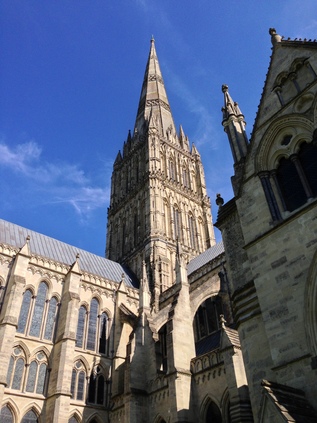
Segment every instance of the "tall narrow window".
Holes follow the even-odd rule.
[[[218,331],[220,327],[220,315],[223,314],[223,310],[221,298],[218,295],[217,297],[209,298],[204,301],[200,306],[197,311],[195,315],[194,322],[194,326],[195,340],[196,342],[214,332]]]
[[[5,423],[12,423],[14,422],[13,418],[13,414],[9,407],[6,404],[5,406],[1,408],[0,413],[0,422]]]
[[[101,374],[101,370],[100,366],[97,366],[94,370],[90,377],[89,387],[88,394],[88,402],[94,404],[103,405],[104,403],[104,391],[105,379],[103,375]]]
[[[317,194],[317,173],[316,169],[317,157],[317,148],[315,144],[311,143],[303,143],[299,152],[298,156],[301,164],[304,171],[311,190],[315,197]]]
[[[18,322],[17,332],[22,333],[24,333],[26,329],[26,325],[27,323],[30,310],[30,306],[32,297],[32,293],[30,290],[26,290],[23,296],[23,299]]]
[[[57,299],[53,296],[49,302],[49,304],[47,314],[45,329],[44,335],[44,339],[51,340],[53,340],[54,334],[56,316],[57,308]]]
[[[106,354],[107,350],[106,351],[107,344],[106,346],[107,335],[108,317],[106,313],[104,312],[103,312],[100,317],[100,329],[99,348],[99,353]]]
[[[182,240],[181,223],[181,215],[179,210],[177,209],[179,208],[174,207],[173,211],[174,215],[174,233],[175,239],[177,238],[180,240]]]
[[[38,419],[36,415],[33,410],[30,410],[30,411],[26,413],[21,422],[22,423],[38,423]]]
[[[189,231],[190,244],[191,248],[196,249],[197,247],[197,238],[196,223],[192,215],[189,215],[188,219]]]
[[[170,158],[169,163],[169,176],[172,181],[175,181],[176,179],[176,173],[175,164],[172,158],[171,160]]]
[[[4,300],[4,297],[5,287],[1,280],[0,281],[0,313],[1,311]]]
[[[90,350],[94,351],[96,348],[96,336],[97,324],[98,312],[99,304],[96,298],[92,298],[90,306],[89,319],[87,342],[87,349]]]
[[[279,166],[276,173],[278,183],[281,191],[288,211],[292,211],[304,204],[308,200],[303,186],[298,173],[294,162],[289,159],[282,158],[280,161]]]
[[[28,370],[28,374],[26,386],[26,392],[35,392],[38,394],[44,394],[45,379],[47,371],[46,358],[45,354],[42,352],[38,352],[36,356],[36,360],[33,360],[30,365]]]
[[[72,372],[71,387],[71,392],[72,398],[81,401],[83,401],[85,397],[86,381],[86,374],[85,369],[83,364],[79,359],[75,364],[75,365]]]
[[[80,348],[83,348],[84,346],[84,339],[85,327],[87,312],[86,308],[83,306],[82,305],[79,309],[78,320],[77,327],[76,342],[76,346]]]
[[[10,360],[7,375],[7,384],[8,388],[11,388],[17,390],[22,390],[22,384],[25,368],[25,358],[23,350],[17,346],[13,350]]]
[[[30,329],[29,334],[32,336],[38,337],[40,336],[42,320],[43,319],[45,303],[47,295],[48,288],[45,282],[41,282],[38,290],[34,308],[32,320]]]

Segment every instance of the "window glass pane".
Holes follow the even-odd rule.
[[[26,391],[29,392],[34,392],[35,385],[37,373],[37,368],[38,366],[36,361],[34,361],[30,364],[29,369],[27,383],[26,387]]]
[[[4,299],[4,297],[5,287],[2,285],[0,285],[0,312],[1,310]]]
[[[218,318],[214,301],[212,301],[209,297],[205,302],[207,319],[208,325],[208,333],[211,333],[218,330]]]
[[[10,387],[11,381],[12,373],[14,362],[14,358],[12,355],[10,359],[9,366],[7,376],[7,383],[8,387]]]
[[[37,394],[44,394],[45,379],[47,367],[45,363],[42,363],[40,366],[38,376],[37,386],[36,391]]]
[[[74,398],[75,388],[76,379],[77,373],[75,369],[74,368],[72,372],[71,389],[71,397]]]
[[[91,374],[89,384],[88,398],[88,402],[93,403],[95,403],[96,384],[96,376],[93,374]]]
[[[98,378],[97,385],[97,404],[98,404],[102,405],[104,402],[104,378],[101,374]]]
[[[288,211],[292,211],[304,204],[307,200],[305,192],[294,163],[289,159],[284,158],[280,160],[280,164],[277,170],[277,178],[279,186],[281,191]]]
[[[27,290],[24,294],[18,323],[17,332],[22,333],[26,332],[25,331],[27,320],[29,312],[30,304],[32,296],[31,290]]]
[[[23,418],[21,423],[38,423],[38,420],[36,415],[31,409]]]
[[[48,288],[46,284],[42,282],[39,287],[36,299],[35,304],[32,320],[32,321],[29,333],[32,336],[38,337],[40,336],[41,324],[42,322],[45,303]]]
[[[317,170],[316,166],[317,160],[317,147],[311,143],[304,143],[301,147],[299,154],[299,158],[310,187],[314,196],[317,196]]]
[[[51,340],[52,340],[53,336],[53,332],[55,320],[56,308],[57,304],[57,300],[54,296],[50,301],[47,316],[46,324],[45,328],[44,339]]]
[[[68,423],[78,423],[77,419],[73,416],[69,419]]]
[[[15,370],[12,385],[12,389],[15,389],[20,390],[22,380],[24,369],[24,360],[21,358],[19,358],[16,362]]]
[[[105,354],[106,352],[106,343],[107,331],[107,327],[108,317],[106,313],[102,313],[100,319],[100,330],[99,349],[99,353],[101,353]]]
[[[81,371],[78,376],[77,396],[76,399],[82,401],[84,398],[84,394],[85,376],[85,372]]]
[[[13,415],[9,407],[7,406],[5,406],[1,408],[0,413],[0,422],[3,423],[13,423]]]
[[[89,350],[95,350],[96,338],[96,330],[98,313],[98,309],[99,303],[94,297],[91,301],[90,311],[89,316],[89,323],[87,341],[87,347],[85,347]]]
[[[78,319],[77,329],[76,342],[76,346],[82,348],[83,346],[83,340],[85,323],[86,313],[86,308],[83,306],[81,306],[79,310]]]

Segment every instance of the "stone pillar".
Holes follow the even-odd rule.
[[[66,276],[62,296],[55,342],[52,354],[52,366],[49,383],[45,414],[47,423],[68,423],[70,408],[71,386],[71,381],[73,365],[73,361],[75,353],[75,346],[78,316],[78,307],[80,299],[79,295],[81,275],[77,255],[77,259]]]
[[[21,249],[16,256],[7,283],[3,305],[0,316],[0,400],[0,405],[2,402],[3,396],[7,381],[7,374],[14,341],[21,307],[23,298],[23,293],[26,283],[26,274],[29,261],[31,257],[29,247],[29,236],[25,244]]]

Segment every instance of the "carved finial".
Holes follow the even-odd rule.
[[[76,255],[76,260],[78,260],[80,256],[80,254],[78,252]]]
[[[221,314],[220,317],[220,323],[222,328],[225,328],[225,325],[226,321],[223,314]]]
[[[228,85],[224,84],[222,86],[222,92],[224,93],[228,91]]]
[[[222,198],[220,193],[217,193],[216,196],[216,204],[219,208],[223,206],[222,205],[224,204],[224,199]]]
[[[277,43],[281,42],[282,38],[281,36],[276,33],[276,29],[275,28],[271,28],[269,29],[269,33],[271,36],[271,41],[273,46]]]
[[[155,41],[154,36],[152,33],[151,42],[152,43],[156,42]]]

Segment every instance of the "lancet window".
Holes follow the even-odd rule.
[[[88,396],[88,402],[93,404],[104,405],[105,399],[105,379],[103,375],[99,366],[96,366],[90,377],[89,383]]]
[[[85,368],[83,364],[79,359],[75,364],[72,372],[71,387],[71,398],[80,401],[84,401],[86,393],[86,372]]]
[[[4,298],[5,288],[4,283],[0,278],[0,313],[1,311],[4,300]]]
[[[206,299],[200,306],[197,311],[195,315],[194,322],[194,326],[195,340],[196,342],[205,337],[220,329],[220,315],[223,313],[221,297],[217,296],[215,297]]]
[[[92,351],[97,351],[102,354],[108,354],[108,347],[107,342],[109,334],[108,333],[108,328],[109,320],[108,315],[104,312],[99,315],[99,302],[95,297],[91,301],[89,311],[89,313],[85,305],[80,305],[78,316],[76,340],[76,346],[85,349]]]
[[[192,214],[189,214],[188,219],[189,237],[190,244],[191,248],[196,249],[197,249],[197,232],[196,223],[194,218]]]
[[[44,353],[40,351],[36,355],[35,359],[33,360],[28,368],[28,373],[26,385],[26,392],[34,392],[38,394],[43,394],[44,396],[45,390],[45,385],[47,373],[47,368],[46,357]]]
[[[14,419],[13,414],[11,410],[7,404],[0,409],[0,421],[3,423],[14,423]]]
[[[316,170],[317,158],[317,131],[315,131],[313,141],[309,143],[303,142],[298,151],[288,157],[283,157],[279,160],[277,169],[270,172],[262,172],[259,174],[264,191],[273,220],[281,220],[281,213],[280,209],[291,212],[305,204],[309,199],[317,196],[317,174]],[[281,145],[288,145],[292,138],[288,136],[281,141]]]
[[[34,411],[33,410],[29,410],[24,416],[21,422],[22,423],[38,423],[38,418]]]
[[[24,352],[18,345],[13,350],[10,360],[7,375],[7,387],[16,390],[22,390],[22,383],[24,378],[25,366],[26,362]]]
[[[41,282],[35,297],[30,289],[26,290],[24,294],[18,322],[17,332],[27,334],[38,338],[42,338],[53,341],[54,335],[57,312],[58,301],[56,297],[53,297],[48,301],[48,287],[45,282]]]
[[[181,242],[182,238],[182,234],[181,219],[181,213],[177,206],[174,206],[173,211],[174,229],[174,235],[175,239],[179,239]]]

